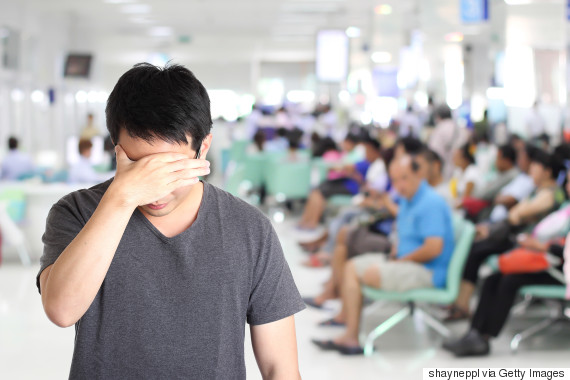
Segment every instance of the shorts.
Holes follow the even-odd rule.
[[[414,289],[423,288],[433,288],[433,273],[423,265],[419,263],[408,261],[389,261],[386,255],[374,253],[366,253],[351,260],[355,266],[358,277],[362,278],[365,272],[369,267],[376,266],[380,272],[380,289],[385,291],[402,292]]]
[[[351,191],[345,186],[345,179],[338,179],[336,180],[328,180],[321,183],[318,187],[324,198],[327,199],[335,195],[353,195]]]
[[[351,228],[348,232],[346,241],[347,253],[347,257],[348,259],[370,252],[374,252],[388,254],[391,248],[391,243],[388,237],[384,235],[370,231],[369,226],[359,226]]]

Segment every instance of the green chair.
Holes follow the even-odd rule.
[[[407,303],[407,305],[371,331],[366,338],[363,352],[368,356],[373,353],[374,341],[407,317],[415,313],[421,316],[428,326],[447,338],[451,334],[447,328],[424,309],[416,305],[417,302],[449,305],[454,302],[458,294],[463,269],[470,250],[471,245],[475,235],[475,228],[473,224],[454,214],[453,219],[453,226],[455,238],[455,248],[448,267],[446,287],[442,289],[435,288],[417,289],[404,292],[390,292],[364,286],[362,290],[364,297],[376,301],[395,301]]]
[[[246,156],[246,151],[247,147],[250,143],[250,141],[246,140],[237,140],[232,142],[229,153],[229,159],[232,161],[238,162],[242,162],[245,160]]]
[[[565,299],[566,285],[532,285],[522,287],[519,292],[525,299],[526,306],[534,299],[546,299],[558,301],[551,315],[545,319],[514,335],[510,343],[510,348],[512,353],[516,353],[521,342],[560,322],[566,322],[570,321],[570,313],[565,313],[565,307],[567,303]],[[551,274],[564,283],[565,281],[563,274],[555,269],[551,269]]]
[[[247,155],[244,161],[245,173],[245,178],[251,182],[252,187],[260,187],[264,183],[265,169],[265,165],[267,158],[265,154],[258,153],[256,154]]]
[[[246,174],[245,165],[242,163],[236,165],[233,171],[226,180],[224,184],[224,189],[233,195],[244,198],[245,193],[249,188],[245,175]]]
[[[24,191],[20,189],[3,189],[0,193],[0,201],[5,202],[6,204],[6,211],[14,223],[21,224],[24,219],[25,215],[26,207],[26,199]]]
[[[299,199],[303,199],[307,197],[310,191],[310,174],[311,166],[306,162],[283,162],[279,160],[268,160],[265,167],[266,194],[274,196],[277,201],[281,203],[287,200]]]
[[[336,207],[349,206],[352,204],[352,200],[353,196],[349,195],[334,195],[329,198],[327,203],[330,206]]]

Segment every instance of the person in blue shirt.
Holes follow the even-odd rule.
[[[454,247],[454,239],[451,210],[445,199],[429,186],[419,173],[420,165],[408,155],[392,161],[389,171],[393,186],[401,197],[396,223],[397,243],[393,244],[390,256],[378,253],[365,254],[352,259],[346,264],[341,293],[343,306],[341,312],[333,319],[337,324],[346,324],[345,334],[333,340],[312,340],[316,345],[324,349],[332,349],[347,355],[362,354],[364,350],[360,347],[358,339],[362,304],[361,286],[364,285],[388,291],[406,291],[418,288],[445,287],[447,270]]]

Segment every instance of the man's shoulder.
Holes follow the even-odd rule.
[[[208,182],[204,182],[204,186],[208,186],[211,194],[210,199],[215,203],[221,217],[227,221],[233,221],[237,224],[263,226],[271,223],[269,219],[260,209],[240,198]]]
[[[449,206],[446,200],[443,195],[442,195],[431,186],[426,186],[423,196],[422,202],[421,203],[422,207],[432,210],[435,208],[441,208],[449,211]]]
[[[113,178],[88,188],[76,190],[62,197],[55,205],[59,206],[68,207],[92,209],[93,212],[101,200],[101,199],[112,182]]]

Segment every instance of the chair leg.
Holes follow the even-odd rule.
[[[524,313],[527,310],[533,299],[532,295],[526,294],[525,295],[523,301],[520,302],[513,306],[512,310],[512,314],[515,315],[520,315]]]
[[[412,313],[411,306],[406,306],[395,314],[382,323],[369,333],[366,339],[364,347],[364,355],[368,356],[372,355],[374,347],[373,344],[376,339],[391,329]]]
[[[31,265],[31,259],[28,251],[24,244],[20,244],[17,246],[17,250],[21,261],[24,266],[28,266]]]
[[[532,336],[535,335],[553,325],[561,319],[558,318],[549,318],[538,323],[516,334],[512,339],[510,344],[511,352],[516,353],[518,349],[520,342],[527,339]]]
[[[416,306],[416,312],[418,312],[421,318],[424,320],[428,327],[432,328],[435,331],[447,339],[451,335],[450,330],[446,327],[438,320],[435,318],[424,309]]]

